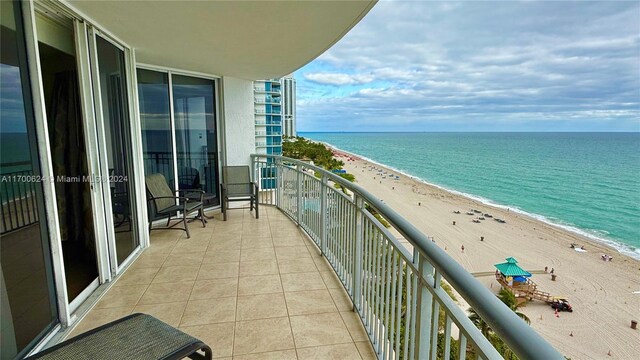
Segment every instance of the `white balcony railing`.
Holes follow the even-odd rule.
[[[350,297],[379,359],[442,359],[457,358],[498,359],[502,358],[490,342],[442,288],[441,280],[445,280],[458,292],[520,359],[565,359],[557,351],[460,265],[396,212],[362,188],[336,175],[301,161],[273,155],[252,155],[254,179],[265,177],[276,179],[268,183],[272,188],[260,190],[260,203],[276,206],[295,221],[317,245],[338,276]],[[413,245],[413,252],[408,251],[372,214],[367,208],[373,209]],[[347,189],[346,194],[332,185],[338,184]]]

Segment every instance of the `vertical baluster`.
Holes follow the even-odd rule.
[[[390,320],[389,316],[391,289],[392,282],[391,277],[392,259],[393,247],[390,245],[385,236],[385,246],[387,253],[387,259],[385,269],[385,283],[384,281],[385,293],[384,310],[383,317],[384,315],[383,327],[384,347],[383,352],[384,358],[388,358],[389,348],[389,339],[391,330],[390,329]]]
[[[427,258],[414,248],[414,261],[417,261],[419,272],[419,279],[417,292],[416,327],[416,347],[418,359],[428,359],[431,346],[432,317],[436,316],[432,313],[432,305],[433,300],[431,292],[425,287],[430,285],[426,284],[425,280],[433,271],[433,266],[427,260]]]
[[[396,310],[395,347],[394,345],[395,359],[399,360],[401,351],[401,337],[402,317],[403,295],[404,274],[403,265],[404,262],[402,257],[398,255],[398,264],[396,277],[397,277],[396,305],[395,312]]]
[[[296,165],[296,176],[297,190],[296,195],[297,199],[296,212],[296,221],[298,225],[299,227],[301,223],[301,222],[302,200],[303,202],[302,195],[302,180],[301,167],[300,165]]]
[[[367,221],[367,236],[365,240],[367,248],[367,258],[366,281],[367,288],[366,297],[366,305],[367,317],[368,331],[371,336],[373,334],[372,327],[372,317],[371,313],[372,309],[371,307],[372,301],[373,275],[372,276],[374,256],[373,255],[372,239],[373,235],[371,229],[370,223],[371,222]]]
[[[362,298],[361,294],[362,284],[362,274],[363,238],[363,213],[362,215],[363,202],[362,198],[356,197],[356,202],[355,221],[356,225],[355,238],[356,250],[353,273],[354,275],[354,307],[362,309]]]
[[[412,308],[412,315],[410,329],[411,327],[410,342],[410,356],[412,359],[417,356],[416,351],[416,342],[418,338],[416,332],[418,331],[417,327],[418,295],[417,296],[419,289],[420,273],[412,272],[411,286],[412,296],[411,306]]]
[[[444,352],[443,356],[443,360],[449,360],[450,358],[451,340],[451,335],[452,323],[451,318],[450,318],[448,313],[446,313],[445,316],[444,342],[443,350]]]
[[[11,182],[9,182],[10,186],[7,187],[11,189],[11,191],[10,195],[8,192],[8,199],[7,204],[9,208],[10,219],[11,225],[11,229],[15,229],[19,227],[19,221],[17,217],[16,210],[15,196],[14,185],[14,179],[11,179]],[[13,211],[11,208],[11,204],[13,204]],[[14,219],[15,217],[15,226],[13,225]]]
[[[384,298],[386,278],[386,264],[387,246],[386,246],[384,234],[379,229],[379,255],[380,259],[379,274],[379,278],[378,309],[378,325],[379,347],[379,353],[382,353],[385,342],[384,335]]]
[[[458,349],[459,353],[458,359],[461,360],[465,360],[466,358],[467,340],[465,335],[461,332],[460,332]]]
[[[411,340],[412,334],[410,338],[410,336],[413,332],[412,322],[413,316],[413,308],[412,304],[413,302],[412,285],[414,276],[412,269],[408,266],[406,267],[405,282],[406,292],[405,315],[405,322],[404,345],[403,354],[405,359],[413,359],[413,352],[409,350],[409,344]]]
[[[436,360],[437,350],[437,346],[439,327],[439,321],[440,303],[433,298],[432,320],[431,335],[431,359]],[[434,270],[434,282],[433,287],[436,289],[440,288],[441,284],[441,276],[440,271]]]

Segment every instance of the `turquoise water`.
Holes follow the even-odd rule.
[[[299,133],[304,137],[328,143],[338,148],[357,154],[444,188],[457,191],[489,203],[505,206],[613,245],[624,253],[640,259],[640,133]]]

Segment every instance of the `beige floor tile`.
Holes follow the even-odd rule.
[[[198,239],[196,235],[192,235],[191,239],[180,239],[176,244],[170,253],[181,253],[198,252],[202,253],[206,252],[209,243],[210,237],[210,233],[208,236],[203,236],[202,238]]]
[[[179,323],[185,309],[187,302],[177,302],[175,303],[149,304],[142,305],[138,305],[134,308],[133,313],[143,313],[148,314],[157,318],[162,321],[173,326],[178,326]]]
[[[262,226],[256,227],[255,226],[243,227],[242,237],[243,243],[248,239],[252,239],[246,244],[255,243],[260,243],[259,239],[271,239],[271,233],[269,225]]]
[[[263,260],[261,261],[245,261],[240,263],[240,267],[239,274],[242,277],[250,276],[269,275],[276,275],[279,273],[277,261],[273,260]]]
[[[124,285],[110,288],[95,306],[96,309],[129,306],[135,306],[147,289],[148,285]]]
[[[305,244],[300,236],[285,236],[273,235],[272,237],[272,241],[275,247],[301,246],[304,246]]]
[[[328,290],[322,290],[317,290],[293,292],[286,292],[285,294],[288,312],[290,316],[330,312],[338,312]]]
[[[306,246],[291,246],[289,247],[277,247],[275,248],[277,259],[278,261],[285,260],[293,260],[303,258],[310,258],[311,256]]]
[[[281,274],[282,285],[285,292],[289,292],[309,290],[327,289],[319,273],[317,272],[311,272],[308,273]]]
[[[209,244],[208,251],[215,250],[221,250],[225,249],[232,250],[240,250],[242,242],[240,234],[236,235],[227,235],[223,236],[214,234],[214,236]]]
[[[360,360],[361,358],[358,350],[354,343],[349,343],[345,344],[329,345],[324,346],[305,348],[298,348],[297,351],[299,360],[322,360],[326,359],[339,360]]]
[[[278,269],[281,274],[295,273],[310,272],[317,272],[317,268],[315,267],[315,263],[309,258],[298,258],[300,259],[282,260],[278,260]]]
[[[363,360],[377,360],[377,357],[371,344],[370,341],[365,341],[361,342],[356,342],[355,344]]]
[[[129,268],[125,273],[120,276],[115,283],[114,286],[133,285],[146,285],[150,284],[160,269],[161,268]]]
[[[161,283],[172,283],[179,282],[192,281],[196,279],[200,266],[199,265],[195,266],[177,266],[165,267],[161,268],[157,275],[155,277],[152,283],[154,284]]]
[[[331,271],[331,272],[335,271],[333,269],[327,260],[321,254],[320,256],[312,255],[312,258],[316,266],[320,272]]]
[[[349,296],[343,288],[337,289],[328,289],[333,299],[335,304],[339,311],[349,311],[353,309],[353,304]]]
[[[193,253],[175,253],[169,254],[166,260],[163,265],[163,267],[176,266],[199,266],[202,262],[205,252],[195,252]]]
[[[81,321],[70,334],[67,338],[69,338],[80,334],[97,327],[131,314],[134,306],[125,306],[127,307],[122,307],[91,310]]]
[[[369,339],[365,329],[360,318],[356,312],[352,311],[345,311],[340,313],[341,316],[354,342],[355,341],[366,341]]]
[[[186,232],[182,232],[181,235],[180,241],[191,241],[210,240],[213,233],[214,227],[205,227],[203,228],[200,222],[194,222],[189,225],[190,238],[187,238]]]
[[[203,260],[203,264],[217,263],[230,262],[240,262],[240,250],[224,249],[213,249],[206,252]]]
[[[343,288],[343,286],[341,282],[338,278],[336,274],[333,270],[329,271],[321,272],[320,273],[327,288],[334,289],[339,288]]]
[[[144,251],[146,252],[165,253],[170,252],[177,243],[179,238],[177,238],[178,234],[174,232],[175,238],[155,238],[155,234],[154,236],[152,232],[152,237],[150,241],[150,247]]]
[[[238,278],[224,278],[222,279],[200,280],[196,282],[191,295],[190,300],[199,300],[223,297],[237,296],[238,286]]]
[[[185,326],[200,325],[224,322],[232,322],[235,320],[236,306],[236,297],[226,297],[224,298],[220,298],[201,300],[190,300],[187,305],[182,318],[180,325]]]
[[[276,275],[267,275],[263,276],[239,277],[238,294],[239,296],[275,293],[283,292],[280,276]]]
[[[294,349],[294,344],[288,317],[278,318],[254,320],[237,322],[234,344],[234,356],[252,353],[257,353],[281,350]]]
[[[294,316],[290,316],[291,326],[293,331],[296,347],[308,347],[352,342],[350,335],[342,320],[339,313],[329,313]]]
[[[151,252],[146,250],[141,256],[137,258],[130,268],[157,268],[161,267],[167,258],[169,254],[168,252]]]
[[[252,235],[250,236],[243,234],[242,239],[242,244],[241,246],[242,250],[248,249],[265,248],[270,248],[274,246],[272,241],[270,235],[265,237],[257,237]]]
[[[258,248],[256,249],[246,249],[241,252],[240,262],[249,261],[256,261],[273,260],[277,259],[273,248]]]
[[[173,283],[166,283],[152,284],[148,287],[143,296],[137,304],[151,304],[166,303],[187,301],[194,285],[193,281],[189,282]]]
[[[239,272],[239,262],[230,262],[228,263],[215,263],[203,264],[200,268],[197,279],[202,280],[224,278],[234,278],[238,276]]]
[[[273,294],[267,294],[244,296],[238,297],[237,306],[237,320],[239,321],[259,319],[279,317],[288,316],[284,295],[281,293],[277,293]]]
[[[234,360],[297,360],[296,350],[283,350],[285,351],[263,352],[265,353],[250,354],[242,355],[233,357]]]
[[[212,348],[213,356],[215,358],[219,358],[233,355],[233,343],[235,322],[230,322],[228,323],[223,323],[192,326],[180,327],[181,330],[188,334],[201,340]]]

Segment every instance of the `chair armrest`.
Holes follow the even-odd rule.
[[[150,197],[149,196],[148,201],[153,201],[159,199],[176,199],[180,200],[185,201],[185,202],[189,200],[187,197],[179,196],[163,196],[161,197]]]

